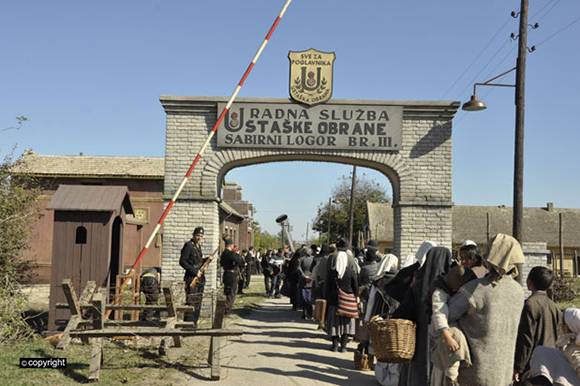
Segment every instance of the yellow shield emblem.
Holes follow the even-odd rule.
[[[290,80],[289,89],[290,97],[297,102],[312,106],[323,103],[331,99],[332,95],[333,79],[333,65],[335,58],[335,52],[324,52],[313,49],[309,49],[305,51],[290,51],[288,55],[290,63]]]

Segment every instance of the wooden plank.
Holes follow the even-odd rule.
[[[62,281],[62,287],[72,316],[76,315],[80,315],[81,311],[81,307],[79,302],[75,291],[71,279],[67,278]]]
[[[82,307],[83,303],[85,304],[89,304],[92,299],[93,294],[95,293],[96,287],[96,282],[94,281],[87,281],[86,285],[80,296],[79,300]]]
[[[106,316],[112,310],[152,310],[167,311],[167,307],[164,305],[155,305],[133,304],[114,304],[110,303],[105,305],[105,309],[107,310]],[[176,312],[185,311],[192,311],[194,306],[183,305],[185,306],[175,306]],[[65,308],[69,308],[67,303],[56,303],[55,307],[58,309]],[[81,304],[80,307],[82,310],[91,308],[91,306],[86,304]]]
[[[105,319],[104,323],[105,327],[110,327],[121,326],[128,327],[126,326],[143,327],[158,327],[165,328],[169,320],[149,321],[141,321],[123,320],[119,321],[107,320]],[[194,322],[176,321],[174,328],[189,328],[191,329],[196,328]],[[93,323],[92,320],[84,320],[84,319],[79,322],[78,327],[92,326]]]
[[[103,357],[103,338],[100,337],[91,339],[91,355],[89,373],[88,379],[92,381],[98,381],[100,373],[101,366],[103,363],[104,358]]]
[[[166,328],[171,329],[175,328],[177,321],[177,313],[175,305],[174,288],[172,287],[164,287],[163,292],[165,299],[166,306],[168,314],[168,318]],[[178,336],[174,336],[173,339],[174,347],[181,347],[181,338]]]
[[[221,338],[218,336],[211,336],[210,341],[210,346],[208,356],[208,362],[211,366],[210,375],[210,380],[220,380],[220,352]],[[218,299],[215,311],[214,318],[212,326],[213,329],[221,329],[223,325],[226,307],[226,299],[222,297]]]
[[[101,331],[104,327],[104,296],[100,291],[94,294],[91,304],[93,308],[93,328]]]
[[[122,303],[122,298],[123,298],[121,290],[121,284],[122,280],[121,276],[122,275],[117,275],[115,279],[115,299],[119,299],[119,303]],[[121,317],[122,313],[121,310],[116,310],[114,311],[114,315],[113,319],[116,320],[120,320],[123,318]]]
[[[162,288],[165,299],[166,307],[168,313],[168,317],[175,317],[177,312],[175,307],[173,290],[170,288],[164,287],[163,290]]]
[[[81,320],[81,319],[80,315],[73,315],[75,316],[71,316],[63,333],[63,335],[56,347],[56,348],[60,350],[64,350],[68,345],[70,343],[71,339],[70,333],[77,328]]]
[[[162,328],[140,327],[127,328],[122,327],[118,328],[108,328],[100,330],[88,330],[84,331],[80,330],[70,331],[70,337],[80,337],[84,336],[91,337],[133,336],[238,336],[243,334],[243,331],[239,329],[170,329]]]

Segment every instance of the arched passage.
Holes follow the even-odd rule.
[[[402,110],[401,147],[391,151],[377,151],[354,149],[335,150],[326,148],[252,148],[219,147],[215,137],[211,142],[195,172],[165,223],[164,238],[163,270],[166,278],[180,279],[184,273],[178,264],[179,252],[184,242],[191,237],[191,232],[195,226],[202,225],[206,230],[204,253],[212,253],[219,244],[218,204],[219,200],[219,183],[225,174],[234,168],[262,163],[294,160],[336,162],[367,167],[381,172],[390,180],[393,190],[395,252],[400,255],[410,255],[424,239],[429,239],[451,247],[451,120],[458,106],[457,102],[433,101],[334,101],[327,104],[329,109],[350,106],[399,106]],[[167,114],[165,185],[165,198],[169,199],[176,189],[195,154],[207,138],[208,132],[217,119],[219,104],[223,102],[224,98],[164,97],[162,103]],[[277,106],[294,104],[287,100],[242,99],[243,103],[253,103],[257,106],[274,102]],[[207,276],[209,285],[216,280],[212,269]]]

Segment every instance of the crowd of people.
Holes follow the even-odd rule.
[[[416,325],[416,347],[412,361],[402,364],[377,362],[374,372],[380,384],[407,386],[444,385],[580,385],[580,309],[574,308],[561,311],[546,294],[555,277],[547,267],[534,267],[529,273],[526,284],[531,293],[526,301],[524,288],[515,279],[524,257],[520,244],[511,236],[499,234],[492,239],[485,259],[480,253],[478,246],[472,241],[464,241],[454,259],[450,250],[430,241],[423,242],[414,256],[398,259],[394,254],[379,254],[377,242],[371,239],[363,249],[351,251],[345,238],[332,245],[303,245],[292,253],[288,248],[240,254],[238,260],[239,272],[260,273],[264,278],[264,290],[269,297],[288,297],[294,310],[301,312],[304,320],[313,320],[314,305],[322,300],[326,303],[325,317],[318,321],[320,329],[324,329],[330,340],[329,350],[345,352],[349,343],[356,335],[358,352],[372,357],[374,350],[367,328],[375,317],[412,320]],[[232,284],[226,292],[232,300],[235,292]],[[238,280],[246,274],[237,274]]]

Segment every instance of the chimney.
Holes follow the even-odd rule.
[[[554,203],[552,202],[547,202],[546,207],[547,211],[551,212],[552,211],[554,210]]]

